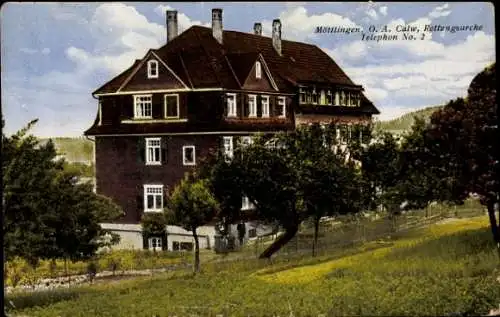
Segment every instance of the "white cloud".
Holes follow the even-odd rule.
[[[448,16],[451,12],[451,10],[445,10],[449,8],[449,7],[448,3],[445,3],[444,5],[436,7],[433,11],[430,12],[428,16],[431,18],[436,18]]]
[[[377,11],[376,13],[375,9],[371,8],[366,11],[366,15],[367,15],[371,18],[375,20],[379,19],[378,18]]]
[[[387,6],[383,6],[379,8],[380,15],[381,14],[384,16],[388,15],[387,14],[388,7]]]
[[[185,30],[194,25],[199,25],[207,27],[211,27],[211,22],[204,23],[200,21],[196,20],[193,20],[186,15],[186,14],[179,12],[178,13],[177,17],[178,23],[178,29],[179,33],[183,32]],[[165,19],[162,20],[165,20],[166,11],[169,10],[176,10],[176,9],[168,5],[160,5],[155,8],[155,12],[160,15]]]
[[[359,27],[358,25],[348,18],[338,14],[328,12],[318,15],[308,15],[307,9],[301,6],[302,7],[289,7],[279,15],[282,25],[282,37],[288,40],[303,41],[307,38],[315,38],[314,29],[318,26],[331,26],[354,27]],[[272,21],[266,20],[262,22],[263,26],[263,35],[268,36],[272,35]]]
[[[354,43],[349,43],[330,51],[326,50],[343,68],[353,81],[364,86],[367,95],[383,113],[388,106],[393,108],[405,103],[410,107],[416,103],[421,104],[429,102],[428,106],[440,104],[457,97],[464,96],[470,83],[474,76],[490,63],[495,62],[495,39],[493,35],[488,35],[481,31],[470,35],[464,40],[455,44],[447,45],[430,40],[416,43],[405,41],[395,42],[390,44],[369,46],[363,41],[364,47]],[[407,52],[407,59],[397,61],[392,64],[358,64],[364,66],[351,66],[353,61],[365,61],[370,56],[390,54],[394,48],[403,49]],[[353,47],[364,54],[348,54],[349,50],[355,51]],[[398,100],[398,105],[386,104],[394,102]]]

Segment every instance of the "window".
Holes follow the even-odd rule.
[[[223,136],[224,155],[226,157],[226,161],[228,161],[233,158],[233,137],[231,136],[225,136],[224,138]]]
[[[332,95],[331,91],[328,91],[327,93],[326,102],[328,105],[332,105]]]
[[[317,104],[318,102],[318,95],[315,89],[313,89],[312,96],[312,102],[313,104]]]
[[[145,212],[159,212],[163,211],[163,185],[144,185],[144,200]]]
[[[345,106],[346,104],[346,96],[344,91],[341,91],[340,96],[340,104],[341,106]]]
[[[161,138],[146,138],[146,164],[149,165],[160,165],[161,163]]]
[[[237,109],[236,98],[236,94],[232,93],[229,93],[225,96],[227,96],[227,113],[228,117],[236,117],[237,115]]]
[[[189,145],[191,146],[183,146],[183,165],[189,166],[194,165],[195,165],[195,146]]]
[[[306,92],[306,103],[308,104],[312,103],[312,97],[311,92],[312,91],[308,90]]]
[[[255,74],[257,79],[260,79],[261,77],[261,64],[258,60],[255,65],[255,69],[256,73]]]
[[[257,230],[254,228],[248,230],[248,234],[249,238],[253,238],[257,236]]]
[[[149,60],[147,64],[148,72],[148,78],[158,78],[158,62],[155,60]]]
[[[278,105],[279,117],[281,118],[285,118],[286,116],[286,101],[285,97],[278,97]]]
[[[347,106],[351,106],[351,94],[352,93],[348,92],[346,94],[346,104]]]
[[[253,144],[253,138],[250,136],[243,136],[241,141],[241,145],[244,147],[248,146],[249,145]]]
[[[357,103],[356,105],[359,107],[360,107],[361,101],[361,95],[359,94],[358,93],[357,100],[356,99]]]
[[[190,251],[193,250],[194,246],[195,245],[191,242],[181,242],[180,245],[180,250]]]
[[[179,118],[179,95],[175,94],[171,94],[169,95],[165,95],[164,98],[164,102],[165,110],[164,108],[165,114],[165,118]]]
[[[162,238],[157,237],[153,237],[148,239],[149,245],[149,250],[157,251],[161,251],[162,249]]]
[[[256,117],[257,115],[257,114],[256,95],[249,95],[248,103],[249,109],[249,117]]]
[[[337,107],[340,103],[340,98],[339,93],[337,90],[335,93],[335,104]]]
[[[253,204],[252,204],[247,196],[243,196],[242,199],[242,205],[241,210],[248,210],[254,208]]]
[[[320,103],[321,105],[325,105],[326,103],[326,95],[324,90],[321,90],[320,95]]]
[[[262,111],[262,117],[269,117],[269,96],[263,96],[261,97]]]
[[[304,104],[302,103],[306,103],[306,94],[303,88],[299,88],[299,103]]]
[[[134,98],[135,118],[152,118],[152,95],[135,95]]]

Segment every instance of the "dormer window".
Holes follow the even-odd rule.
[[[314,104],[318,104],[318,95],[315,89],[313,89],[312,96],[312,103]]]
[[[299,88],[299,103],[303,104],[306,103],[306,93],[304,89],[303,88]]]
[[[328,91],[327,94],[326,99],[328,100],[326,100],[328,105],[332,105],[332,95],[331,91]]]
[[[158,62],[155,60],[149,60],[147,64],[148,72],[148,78],[158,78]]]
[[[325,91],[323,90],[321,90],[320,95],[320,103],[321,105],[325,105],[326,103],[326,98]]]
[[[258,60],[255,65],[255,75],[257,79],[261,79],[261,64]]]

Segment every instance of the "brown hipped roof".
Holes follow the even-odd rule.
[[[234,31],[223,31],[223,45],[219,44],[212,35],[212,29],[199,26],[192,26],[167,44],[155,51],[160,57],[182,80],[193,88],[223,87],[229,89],[240,89],[235,76],[240,77],[257,57],[261,53],[280,91],[289,91],[291,87],[299,83],[312,83],[348,86],[356,86],[352,81],[328,55],[316,46],[292,41],[282,40],[282,55],[280,56],[274,49],[271,38],[252,34]],[[125,78],[132,72],[134,67],[132,67],[98,89],[93,93],[106,93],[116,91]]]

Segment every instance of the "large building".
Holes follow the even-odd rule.
[[[349,123],[370,122],[372,115],[380,113],[366,97],[360,85],[356,85],[328,55],[315,45],[282,40],[280,20],[273,20],[271,37],[262,36],[262,25],[256,22],[252,33],[223,30],[222,9],[212,9],[212,28],[193,26],[178,35],[177,11],[166,11],[167,43],[158,49],[150,49],[146,55],[93,93],[98,102],[96,121],[84,134],[95,139],[96,192],[110,197],[123,208],[124,214],[120,221],[105,226],[122,232],[122,239],[129,237],[135,246],[141,238],[139,222],[144,213],[162,211],[168,192],[175,186],[187,171],[191,170],[210,149],[220,147],[229,155],[240,141],[251,142],[251,136],[258,132],[270,133],[293,130],[297,125],[313,122],[328,122],[333,119]],[[190,241],[190,236],[182,232],[168,239],[168,249],[172,249],[181,242]],[[165,241],[150,240],[143,243],[144,247],[156,247],[160,242],[165,249]],[[208,228],[206,233],[208,244],[214,231]]]

